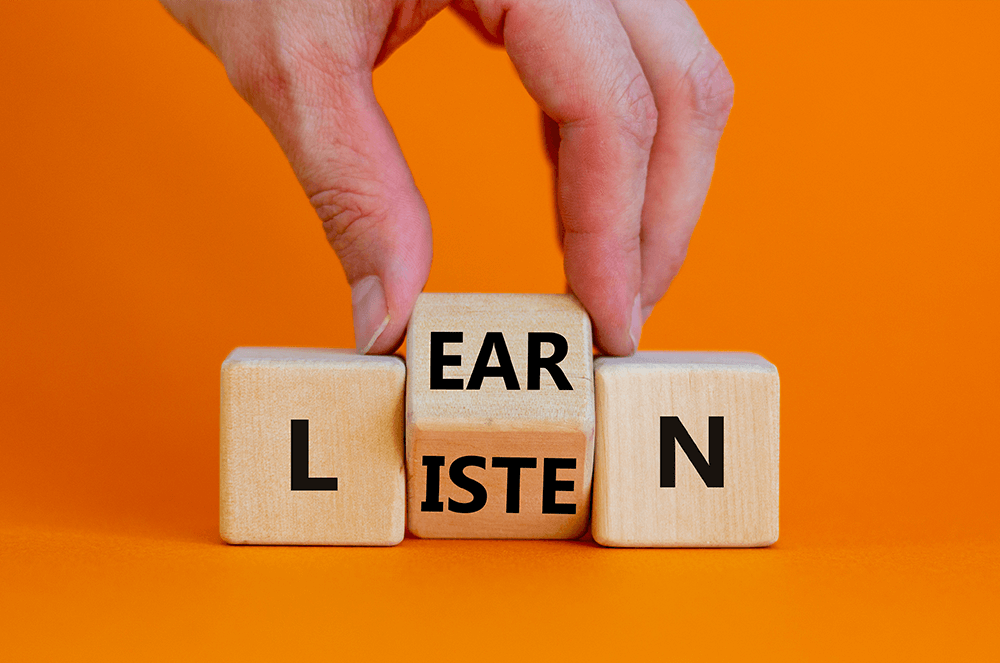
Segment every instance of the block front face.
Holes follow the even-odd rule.
[[[407,422],[408,518],[411,532],[425,538],[575,538],[585,533],[589,517],[594,438],[593,361],[590,319],[574,297],[565,295],[422,294],[416,304],[407,334]]]
[[[739,353],[642,352],[627,358],[599,358],[595,363],[597,422],[592,531],[596,542],[611,546],[766,546],[778,539],[779,381],[776,368],[758,355]]]
[[[395,545],[402,540],[405,528],[405,488],[403,441],[405,366],[398,357],[360,356],[346,350],[259,348],[238,348],[223,362],[220,445],[220,533],[228,543],[271,544]]]

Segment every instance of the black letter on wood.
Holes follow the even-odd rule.
[[[525,457],[494,457],[492,461],[492,467],[498,467],[507,468],[506,513],[519,513],[519,505],[521,468],[533,468],[537,467],[537,462],[535,458]]]
[[[528,341],[527,365],[528,375],[528,390],[540,390],[540,373],[542,368],[546,368],[559,390],[572,390],[573,388],[558,363],[566,357],[568,350],[568,344],[566,338],[556,332],[528,332]],[[549,343],[554,346],[552,355],[546,358],[541,357],[541,343]]]
[[[462,503],[449,498],[449,511],[460,513],[473,513],[480,510],[487,504],[487,492],[484,486],[474,479],[464,474],[464,469],[469,466],[474,466],[486,469],[486,463],[485,458],[481,456],[464,456],[455,460],[451,465],[449,472],[450,479],[454,485],[467,491],[473,496],[469,502]]]
[[[425,500],[421,502],[421,512],[443,512],[443,504],[440,500],[440,470],[445,461],[445,456],[423,456],[422,463],[427,469]]]
[[[444,355],[444,343],[461,343],[463,339],[463,332],[432,331],[430,335],[430,389],[463,390],[463,380],[459,378],[443,378],[443,366],[461,366],[461,355]]]
[[[309,422],[307,419],[291,420],[291,491],[338,491],[338,479],[334,477],[325,478],[309,476]]]
[[[507,391],[520,389],[515,370],[505,341],[502,332],[486,332],[482,346],[466,388],[470,390],[477,390],[481,388],[484,377],[503,377]],[[494,367],[488,366],[492,355],[495,348],[499,365]]]
[[[576,504],[556,503],[556,492],[570,491],[574,490],[574,481],[557,480],[557,469],[576,469],[576,458],[545,458],[543,468],[543,489],[542,510],[543,514],[576,514]]]
[[[724,488],[724,417],[718,416],[709,417],[709,449],[707,461],[677,416],[660,416],[660,488],[674,488],[676,484],[675,451],[674,441],[676,440],[708,488]]]

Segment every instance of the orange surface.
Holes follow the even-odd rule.
[[[987,659],[1000,648],[998,369],[1000,23],[999,3],[700,3],[693,6],[734,76],[737,94],[711,191],[684,270],[643,331],[645,349],[726,349],[758,351],[779,366],[782,378],[782,524],[779,544],[764,550],[604,550],[586,542],[407,541],[393,549],[233,548],[217,536],[219,363],[237,345],[353,346],[348,288],[320,227],[271,136],[227,84],[222,68],[154,3],[7,3],[0,23],[3,239],[0,243],[0,659],[263,658],[383,656],[485,659],[624,655],[812,659]],[[537,114],[502,52],[485,47],[451,15],[441,15],[376,73],[377,89],[432,212],[436,255],[428,289],[443,291],[560,291],[563,285]]]

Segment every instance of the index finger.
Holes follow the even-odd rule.
[[[565,272],[569,286],[592,316],[595,341],[600,349],[611,354],[628,355],[636,349],[642,322],[639,292],[641,277],[640,229],[647,167],[656,127],[657,113],[651,90],[612,5],[606,1],[533,0],[491,1],[476,2],[485,27],[501,37],[526,89],[545,113],[559,125],[560,141],[557,180],[557,203],[564,229]]]

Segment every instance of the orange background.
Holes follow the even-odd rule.
[[[720,151],[716,174],[685,268],[644,329],[642,348],[751,350],[776,363],[782,378],[781,540],[763,550],[605,550],[586,542],[407,541],[393,549],[229,548],[217,536],[219,365],[235,345],[353,346],[348,287],[317,220],[267,129],[229,87],[221,66],[154,3],[6,3],[0,25],[0,208],[4,221],[0,252],[0,658],[300,657],[388,656],[493,659],[624,655],[779,658],[986,658],[1000,647],[998,371],[1000,3],[694,3],[693,7],[735,77],[736,102]],[[435,226],[435,258],[428,291],[561,291],[563,281],[537,113],[502,51],[486,47],[451,14],[437,17],[376,73],[376,88],[426,198]]]

